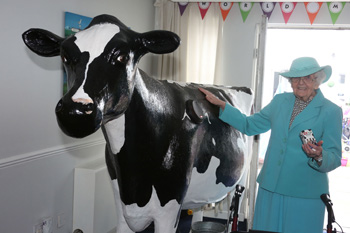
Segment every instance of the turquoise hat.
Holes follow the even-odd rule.
[[[298,58],[293,61],[289,71],[283,72],[279,74],[287,78],[298,77],[304,77],[322,70],[324,70],[326,77],[323,81],[323,83],[327,82],[329,79],[332,73],[332,69],[330,65],[324,66],[319,66],[319,65],[315,58],[309,57],[302,57]]]

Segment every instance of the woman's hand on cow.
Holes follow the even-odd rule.
[[[220,107],[223,111],[225,108],[225,106],[226,102],[221,100],[214,95],[214,94],[209,91],[206,90],[202,88],[199,88],[200,91],[204,94],[205,94],[205,96],[206,100],[215,105]]]

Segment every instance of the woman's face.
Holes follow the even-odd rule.
[[[317,81],[316,80],[315,74],[311,74],[311,75],[304,77],[290,78],[291,86],[293,90],[294,95],[303,100],[304,101],[308,101],[311,96],[315,96],[316,94],[316,89],[318,89],[319,85]]]

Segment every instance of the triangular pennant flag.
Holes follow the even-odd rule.
[[[294,10],[297,3],[295,2],[280,2],[280,5],[284,19],[285,23],[287,24],[288,21],[290,17]]]
[[[314,20],[320,9],[322,5],[322,2],[304,2],[305,7],[307,11],[308,16],[311,24],[313,24]]]
[[[180,15],[182,16],[185,10],[188,5],[188,3],[184,2],[179,2],[178,5],[179,5]]]
[[[331,17],[334,25],[337,20],[345,5],[345,2],[327,2],[330,14],[331,14]]]
[[[225,20],[233,5],[233,2],[221,2],[220,5],[220,7],[223,19],[225,22]]]
[[[240,10],[242,17],[244,23],[251,10],[254,4],[254,2],[240,2],[239,5]]]
[[[271,14],[273,11],[276,4],[276,2],[260,2],[261,8],[264,14],[265,15],[266,15],[268,19],[270,18]]]
[[[200,11],[202,19],[204,19],[205,16],[211,4],[211,2],[198,2],[198,4]]]

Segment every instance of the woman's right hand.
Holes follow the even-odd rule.
[[[220,107],[223,111],[225,108],[226,102],[221,100],[214,95],[214,94],[209,91],[206,90],[202,88],[199,88],[200,91],[204,94],[205,94],[205,96],[207,100],[208,101],[213,104]]]

